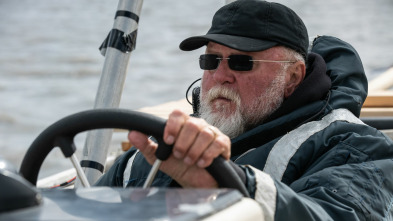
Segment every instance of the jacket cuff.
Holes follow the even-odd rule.
[[[254,195],[255,195],[254,199],[259,203],[263,211],[264,216],[265,220],[273,220],[275,216],[276,206],[277,193],[277,189],[272,178],[268,174],[257,169],[249,165],[246,165],[247,171],[252,171],[254,174],[254,186],[255,190]],[[247,172],[247,184],[249,183],[248,176]]]

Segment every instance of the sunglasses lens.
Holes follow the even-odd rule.
[[[252,57],[247,55],[230,55],[229,57],[228,64],[231,69],[237,71],[248,71],[252,70],[253,66],[253,64]]]
[[[247,55],[230,55],[228,58],[228,64],[230,69],[237,71],[248,71],[252,70],[253,66],[253,64],[252,57]],[[219,56],[214,54],[204,54],[202,55],[201,55],[199,60],[200,68],[204,70],[216,70],[220,62]]]
[[[199,60],[200,68],[204,70],[213,70],[217,68],[219,64],[219,60],[217,55],[211,54],[204,54],[202,55],[201,55]]]

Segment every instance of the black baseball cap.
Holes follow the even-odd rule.
[[[284,46],[299,52],[306,60],[309,41],[306,27],[300,17],[292,10],[282,4],[258,0],[237,0],[220,8],[215,14],[212,21],[212,25],[206,35],[190,37],[182,41],[180,45],[180,50],[189,51],[197,49],[205,45],[211,41],[237,50],[249,52],[260,51],[268,49],[274,46]]]

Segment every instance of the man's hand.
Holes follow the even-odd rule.
[[[217,187],[217,183],[204,168],[210,165],[217,156],[221,155],[228,160],[230,156],[230,139],[216,128],[208,124],[202,119],[191,117],[181,111],[175,110],[169,116],[164,132],[164,142],[169,145],[173,145],[173,152],[169,158],[161,164],[160,169],[171,177],[184,187]],[[151,165],[156,159],[154,154],[157,148],[157,144],[151,140],[145,135],[139,132],[131,131],[128,137],[130,141],[145,157]]]

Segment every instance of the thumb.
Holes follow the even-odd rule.
[[[153,141],[149,139],[147,135],[144,134],[137,131],[130,131],[128,135],[129,140],[134,146],[136,148],[143,154],[149,163],[153,163],[156,158],[154,154],[156,150],[158,145]]]

